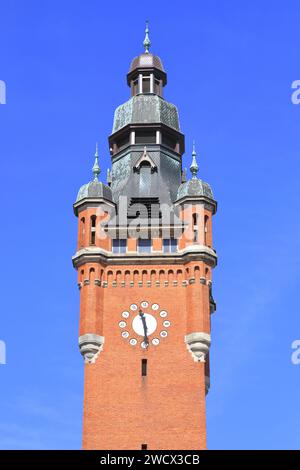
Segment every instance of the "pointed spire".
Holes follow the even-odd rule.
[[[101,171],[101,170],[98,163],[98,156],[99,158],[98,151],[98,143],[96,143],[95,160],[92,170],[92,171],[94,175],[94,181],[98,181],[98,177]]]
[[[197,174],[199,169],[196,159],[195,141],[193,141],[192,161],[190,168],[190,170],[192,174],[192,178],[197,178]]]
[[[151,42],[149,38],[149,33],[148,20],[146,21],[145,38],[143,42],[143,45],[145,49],[145,53],[149,53],[150,45],[151,47]]]

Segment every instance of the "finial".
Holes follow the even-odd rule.
[[[98,163],[98,156],[99,158],[98,151],[98,143],[96,143],[95,160],[92,170],[92,171],[94,175],[94,181],[98,181],[98,175],[100,174],[101,170]]]
[[[146,21],[145,38],[143,42],[143,45],[145,49],[145,53],[149,53],[149,51],[151,44],[149,37],[149,33],[148,20]]]
[[[196,159],[195,141],[193,141],[192,161],[190,168],[190,170],[192,174],[192,178],[197,178],[197,174],[199,169],[198,166]]]

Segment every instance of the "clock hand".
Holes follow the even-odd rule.
[[[144,334],[144,341],[146,345],[147,348],[149,344],[149,340],[147,334],[147,329],[148,331],[146,320],[145,314],[140,310],[139,314],[143,324]]]

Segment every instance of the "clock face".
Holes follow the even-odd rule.
[[[119,325],[121,336],[130,346],[135,347],[139,346],[146,350],[150,346],[158,346],[162,340],[168,336],[168,330],[171,326],[171,322],[168,318],[168,312],[162,309],[160,305],[156,303],[152,303],[145,300],[143,301],[130,304],[128,310],[121,311],[121,317],[119,321]]]

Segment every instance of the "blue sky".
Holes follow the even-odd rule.
[[[299,137],[300,107],[291,103],[291,83],[299,78],[299,2],[241,1],[176,1],[156,3],[157,9],[145,2],[138,7],[119,1],[109,4],[97,1],[8,1],[0,5],[0,77],[7,85],[7,105],[0,105],[0,140],[2,203],[1,257],[2,261],[0,339],[7,343],[7,365],[0,365],[0,449],[80,448],[83,381],[83,364],[77,347],[79,299],[71,257],[75,250],[78,224],[71,209],[79,186],[90,179],[95,142],[99,141],[100,161],[104,176],[109,163],[107,137],[111,131],[114,108],[128,99],[129,93],[125,80],[131,59],[142,51],[145,18],[149,17],[152,51],[161,57],[169,76],[165,97],[178,106],[182,129],[186,136],[185,166],[190,166],[192,139],[196,140],[201,177],[212,185],[219,207],[214,222],[214,243],[219,255],[219,264],[214,273],[214,294],[218,308],[212,319],[211,388],[207,401],[208,443],[210,449],[300,448],[299,425],[300,367],[291,364],[291,342],[300,338],[298,297],[300,264],[299,179]]]

